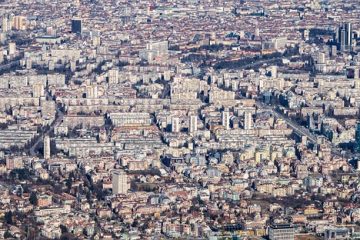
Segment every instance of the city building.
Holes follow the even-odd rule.
[[[269,227],[269,239],[272,240],[294,240],[294,236],[295,232],[294,227],[288,224],[281,224],[276,225],[273,225]]]
[[[82,32],[82,19],[78,18],[75,18],[71,20],[71,32],[74,33],[81,34]]]
[[[352,28],[352,24],[350,23],[345,23],[341,25],[340,25],[338,29],[337,36],[339,47],[340,50],[343,51],[351,51],[352,49],[353,35]]]
[[[130,188],[130,184],[128,183],[128,179],[127,175],[124,171],[120,170],[114,170],[112,174],[112,190],[113,194],[126,194]]]
[[[193,133],[197,131],[197,116],[191,115],[189,119],[189,132],[192,133]]]
[[[50,138],[48,135],[46,135],[43,140],[44,141],[44,145],[43,149],[44,153],[44,158],[45,160],[49,160],[51,155],[51,151]]]

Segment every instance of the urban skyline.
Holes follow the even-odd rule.
[[[311,240],[360,239],[360,6],[356,0],[254,0],[155,0],[151,1],[97,0],[1,0],[0,8],[0,239],[132,239],[178,239]]]

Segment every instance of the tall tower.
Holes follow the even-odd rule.
[[[87,86],[86,87],[86,98],[97,98],[98,96],[98,89],[97,85],[89,85]]]
[[[119,79],[119,73],[118,69],[110,69],[108,72],[108,83],[111,84],[117,84]]]
[[[9,45],[9,55],[14,55],[16,52],[16,43],[14,42],[10,42]]]
[[[336,45],[333,45],[331,48],[331,55],[332,57],[336,57],[337,55],[337,49]]]
[[[50,137],[47,135],[46,135],[43,140],[44,144],[43,151],[44,149],[44,159],[46,160],[50,159],[51,153],[50,141]]]
[[[26,28],[26,24],[25,26],[26,20],[27,19],[23,16],[15,16],[13,20],[13,28],[17,30],[25,30]]]
[[[252,113],[250,111],[246,111],[244,114],[244,128],[245,130],[249,130],[253,129],[253,124]]]
[[[325,53],[321,52],[319,52],[318,55],[318,63],[320,64],[324,64],[326,61],[326,57]]]
[[[44,96],[44,85],[40,83],[36,83],[38,84],[34,84],[33,87],[33,97],[37,98],[40,97]]]
[[[192,133],[197,131],[197,116],[193,115],[191,117],[190,115],[189,124],[189,133]]]
[[[352,49],[352,27],[351,23],[344,23],[339,27],[337,35],[338,39],[339,47],[341,51],[351,51]]]
[[[8,27],[8,20],[7,16],[4,15],[2,18],[2,32],[7,32],[9,30]]]
[[[82,32],[82,20],[79,18],[75,18],[71,20],[71,32],[74,33],[81,34]]]
[[[171,131],[175,133],[180,132],[180,121],[178,117],[172,117],[171,122]]]
[[[230,115],[228,111],[226,110],[225,109],[222,113],[222,125],[226,128],[224,129],[229,130],[230,128]]]
[[[271,66],[270,70],[271,72],[271,77],[273,78],[277,78],[278,74],[277,71],[277,69],[278,71],[277,66]]]
[[[0,47],[0,64],[3,63],[4,59],[3,49]]]
[[[26,64],[26,69],[31,69],[32,67],[32,59],[31,58],[27,58],[26,61],[25,66]]]
[[[115,170],[112,174],[112,190],[113,194],[126,194],[130,188],[130,184],[128,183],[127,174],[122,170]]]
[[[357,125],[355,135],[355,149],[357,153],[360,153],[360,122],[358,122]]]
[[[260,30],[257,26],[255,29],[255,34],[254,32],[255,37],[259,37],[260,35]]]

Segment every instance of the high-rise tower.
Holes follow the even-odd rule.
[[[130,184],[128,183],[127,174],[122,170],[115,170],[112,174],[112,190],[113,194],[126,194],[127,192],[130,188]]]
[[[75,18],[71,20],[71,31],[72,33],[76,33],[81,34],[82,30],[82,20],[78,18]]]
[[[252,113],[250,111],[246,111],[244,114],[244,129],[247,130],[253,129],[253,124]]]
[[[226,128],[224,129],[229,130],[230,128],[230,115],[228,111],[226,110],[225,109],[222,113],[222,125]]]
[[[44,153],[44,159],[46,160],[50,159],[51,154],[50,139],[50,138],[47,134],[44,138],[43,143],[44,141],[44,145],[43,149]]]
[[[176,133],[179,132],[180,132],[180,119],[177,117],[172,117],[171,122],[171,131]]]
[[[351,51],[352,49],[352,27],[351,23],[344,23],[338,28],[337,39],[338,44],[341,51]]]
[[[191,117],[190,115],[189,124],[189,129],[188,129],[190,133],[196,132],[197,130],[197,116],[193,115]]]

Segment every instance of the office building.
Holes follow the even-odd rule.
[[[3,63],[4,59],[3,49],[1,47],[0,49],[0,64]]]
[[[14,42],[10,42],[8,46],[9,46],[9,51],[8,52],[10,56],[13,55],[15,55],[16,51],[16,43]]]
[[[350,239],[351,234],[349,229],[344,227],[345,228],[341,228],[335,227],[334,228],[330,228],[325,230],[324,237],[325,240],[337,240],[344,239],[342,240],[349,239]]]
[[[190,115],[189,124],[189,132],[192,133],[197,131],[197,116],[193,116],[195,115],[191,116]]]
[[[119,73],[118,69],[110,69],[108,72],[108,83],[111,84],[117,84],[119,79]]]
[[[226,110],[225,109],[222,113],[222,127],[223,125],[225,129],[228,130],[230,129],[230,115],[228,111]]]
[[[49,136],[45,136],[43,140],[44,144],[43,150],[44,152],[44,159],[46,160],[50,159],[51,153],[50,141],[50,137]]]
[[[310,36],[310,31],[306,29],[305,29],[303,33],[303,39],[304,41],[308,41]]]
[[[92,86],[87,86],[87,90],[86,97],[89,98],[98,98],[98,86],[96,85],[90,85]]]
[[[112,174],[112,190],[113,194],[126,194],[130,188],[130,184],[128,183],[127,174],[122,170],[115,170]]]
[[[113,124],[117,127],[127,127],[146,126],[150,126],[152,121],[149,113],[131,112],[127,112],[129,113],[111,113],[110,112],[109,117],[112,123]]]
[[[71,32],[74,33],[81,34],[82,30],[82,20],[78,18],[75,18],[71,20]]]
[[[26,18],[23,16],[15,16],[13,19],[13,29],[18,30],[26,30]]]
[[[244,114],[244,128],[245,130],[249,130],[253,129],[253,124],[252,113],[248,111],[247,110]]]
[[[331,55],[332,57],[336,57],[337,55],[337,46],[335,45],[334,44],[331,48]]]
[[[20,169],[24,168],[24,163],[22,158],[15,157],[11,157],[10,159],[10,157],[6,159],[6,166],[7,170]]]
[[[326,57],[325,53],[321,52],[319,52],[318,55],[318,63],[321,64],[325,64],[326,62]]]
[[[38,98],[44,96],[44,85],[39,83],[40,84],[34,84],[33,87],[33,97]]]
[[[270,226],[269,231],[269,239],[272,240],[294,240],[294,227],[288,224],[281,224],[279,225],[274,225]]]
[[[7,16],[3,16],[2,19],[2,32],[7,32],[9,30],[8,27],[8,20]]]
[[[277,78],[278,74],[277,73],[277,66],[271,66],[270,70],[271,74],[272,79],[273,78]]]
[[[360,123],[358,122],[356,127],[355,136],[355,148],[356,152],[360,153]]]
[[[339,49],[342,51],[351,51],[352,49],[352,27],[351,23],[345,23],[341,25],[338,30],[337,37]]]
[[[175,133],[180,132],[180,121],[178,117],[172,117],[171,122],[171,131]]]

